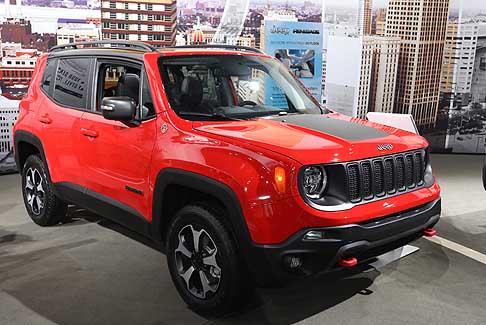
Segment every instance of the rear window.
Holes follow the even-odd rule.
[[[54,90],[52,94],[53,99],[59,104],[63,106],[80,109],[86,109],[87,105],[87,93],[90,71],[91,59],[87,58],[70,58],[68,59],[59,59],[57,66]]]

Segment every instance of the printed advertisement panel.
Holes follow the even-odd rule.
[[[278,59],[290,69],[294,72],[294,73],[319,101],[321,101],[322,73],[323,25],[318,23],[302,22],[276,21],[266,21],[265,22],[264,38],[263,42],[265,52],[273,56]],[[285,107],[286,103],[283,93],[271,79],[268,77],[265,81],[265,104],[280,107]]]

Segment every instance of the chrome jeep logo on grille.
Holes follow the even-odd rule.
[[[391,144],[381,144],[377,146],[377,149],[380,151],[389,151],[393,150],[393,145]]]

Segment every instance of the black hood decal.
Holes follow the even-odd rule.
[[[334,136],[346,140],[353,141],[368,140],[378,138],[387,137],[389,134],[381,130],[364,125],[326,116],[310,114],[304,114],[300,115],[292,115],[273,118],[271,120],[279,121],[288,124],[302,127]]]

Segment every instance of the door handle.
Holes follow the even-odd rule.
[[[81,131],[82,134],[89,137],[94,138],[98,137],[98,132],[96,131],[84,128],[82,128]]]
[[[40,116],[38,120],[42,123],[45,124],[50,124],[52,123],[52,119],[46,114],[47,115]]]

